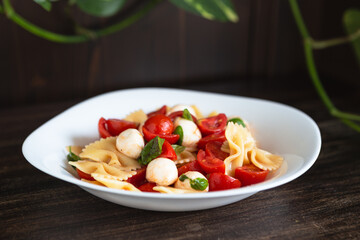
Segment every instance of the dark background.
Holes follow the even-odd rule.
[[[239,23],[222,23],[210,21],[183,12],[167,2],[162,3],[137,23],[122,31],[96,41],[79,44],[64,44],[52,43],[32,35],[8,20],[4,15],[0,15],[0,109],[9,108],[17,106],[47,102],[86,98],[107,91],[126,88],[156,86],[205,89],[207,84],[221,81],[228,84],[241,82],[253,89],[258,87],[269,88],[275,81],[292,82],[296,84],[309,84],[310,80],[307,74],[303,55],[302,42],[294,21],[287,1],[275,0],[235,0],[235,4],[239,18]],[[343,45],[323,50],[318,50],[315,54],[317,65],[324,84],[331,96],[347,94],[348,91],[360,91],[360,71],[350,45]],[[311,35],[316,39],[324,39],[343,36],[342,17],[343,12],[350,7],[360,8],[360,3],[356,0],[349,1],[301,0],[300,6]],[[72,30],[71,22],[63,12],[64,1],[55,3],[52,12],[48,13],[31,1],[12,0],[15,10],[27,19],[44,28],[66,34],[71,34]],[[107,26],[123,16],[102,19],[90,17],[73,8],[70,13],[85,26],[97,28]],[[221,88],[212,90],[221,92]],[[251,91],[244,94],[251,96]]]

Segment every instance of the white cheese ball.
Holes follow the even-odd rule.
[[[200,172],[194,171],[189,171],[183,174],[189,178],[189,179],[185,179],[183,182],[178,179],[175,184],[175,188],[191,190],[196,190],[192,188],[190,184],[190,179],[202,178],[206,179],[206,177],[202,174]],[[207,192],[209,191],[209,187],[202,191]]]
[[[131,158],[136,159],[139,157],[141,152],[144,147],[144,141],[143,137],[140,132],[136,129],[128,129],[120,133],[116,140],[116,147],[118,150],[120,152]]]
[[[167,111],[167,115],[168,115],[174,112],[179,111],[183,111],[184,109],[188,109],[189,112],[194,116],[196,116],[196,112],[195,111],[191,106],[186,105],[182,105],[178,104],[180,105],[176,105],[169,109],[168,113]]]
[[[175,162],[169,159],[165,158],[156,158],[149,163],[146,170],[146,177],[147,181],[155,183],[158,185],[163,186],[168,186],[172,184],[177,180],[178,176],[178,171]]]
[[[178,118],[175,120],[174,127],[175,128],[180,125],[182,127],[183,131],[183,139],[182,146],[184,146],[188,148],[194,148],[196,147],[198,142],[202,137],[201,133],[196,124],[192,121],[181,118]]]

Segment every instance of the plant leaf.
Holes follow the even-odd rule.
[[[34,2],[35,2],[41,6],[41,7],[47,11],[50,11],[52,6],[52,2],[51,4],[50,0],[34,0]]]
[[[217,20],[223,22],[229,21],[234,22],[238,22],[238,17],[232,4],[231,0],[171,0],[169,1],[178,7],[183,9],[194,14],[199,15],[207,19],[212,20]]]
[[[149,141],[145,146],[142,151],[138,160],[139,163],[143,165],[146,165],[151,161],[160,155],[162,151],[162,146],[165,140],[157,136],[156,137]]]
[[[354,33],[360,30],[360,10],[354,9],[347,9],[349,10],[345,11],[343,18],[343,22],[345,29],[349,35]],[[358,61],[359,66],[360,68],[360,38],[356,38],[358,39],[353,40],[352,43],[354,50],[356,56]]]
[[[86,13],[97,17],[108,17],[113,15],[117,13],[123,6],[126,1],[127,0],[76,0],[76,3],[79,8]]]

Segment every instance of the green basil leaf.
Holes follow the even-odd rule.
[[[123,6],[126,1],[127,0],[76,0],[76,3],[79,8],[86,13],[97,17],[108,17],[113,15],[117,13]]]
[[[41,7],[47,11],[50,11],[52,6],[52,4],[50,0],[34,0],[34,2],[35,2],[41,6]]]
[[[345,11],[343,18],[343,23],[346,31],[349,35],[354,33],[360,30],[360,10],[356,9],[347,9],[349,10]],[[358,62],[360,68],[360,38],[358,38],[352,41],[352,45],[354,49],[355,55],[358,61]]]
[[[69,147],[69,152],[67,156],[67,160],[70,161],[78,161],[82,159],[77,155],[71,151],[71,147]]]
[[[181,145],[172,144],[174,145],[171,145],[177,155],[184,151],[185,149],[185,147],[183,146],[179,146]]]
[[[146,144],[142,151],[138,160],[139,163],[143,165],[146,165],[151,161],[156,158],[161,154],[162,150],[162,146],[165,140],[157,136],[154,138]]]
[[[190,179],[190,185],[193,189],[202,191],[206,189],[208,186],[208,180],[204,178],[197,178],[195,179]]]
[[[242,125],[245,129],[246,126],[242,119],[238,118],[233,118],[227,121],[229,122],[227,123],[231,122],[235,123],[239,125]]]
[[[192,121],[193,121],[192,116],[189,111],[189,110],[185,108],[183,111],[182,119],[183,118],[187,120]]]
[[[169,1],[178,7],[183,9],[189,12],[203,17],[210,20],[216,20],[224,22],[229,21],[234,22],[238,22],[238,17],[235,10],[231,0],[171,0]]]
[[[184,135],[182,127],[180,125],[176,127],[173,133],[174,134],[176,134],[180,136],[178,142],[176,142],[180,145],[182,144]]]
[[[184,174],[182,174],[179,178],[180,181],[183,182],[187,179],[190,179]]]

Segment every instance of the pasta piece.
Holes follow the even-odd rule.
[[[101,186],[106,186],[101,183],[97,181],[93,181],[82,178],[81,181],[82,181],[93,184]]]
[[[225,152],[230,154],[230,149],[229,142],[228,141],[224,141],[221,147],[221,151]]]
[[[240,125],[229,122],[226,128],[225,135],[229,145],[230,152],[230,156],[224,160],[225,166],[225,174],[232,176],[234,176],[234,172],[236,168],[243,166],[243,164],[250,164],[247,153],[255,147],[255,141],[251,134],[247,129]]]
[[[118,167],[126,167],[126,170],[133,170],[141,168],[141,166],[136,159],[133,159],[118,151],[116,147],[116,137],[108,137],[108,138],[100,140],[90,144],[85,147],[80,155],[81,159],[90,159],[94,161],[108,163],[108,165]]]
[[[196,105],[192,105],[190,106],[194,109],[195,113],[196,116],[194,116],[198,119],[203,118],[204,117],[200,110],[199,109]]]
[[[131,121],[133,122],[140,123],[140,124],[146,121],[147,120],[147,116],[143,110],[139,110],[134,112],[133,112],[128,115],[124,118],[124,120]]]
[[[82,148],[84,147],[78,146],[73,145],[73,146],[68,146],[66,147],[66,151],[69,152],[70,148],[71,147],[71,152],[73,153],[77,155],[78,155],[82,152]]]
[[[283,161],[283,157],[271,153],[257,148],[252,149],[248,154],[251,162],[260,169],[272,171],[277,169],[282,165]]]
[[[111,188],[130,191],[140,192],[140,190],[130,183],[113,179],[106,176],[101,175],[101,174],[94,173],[90,175],[94,178],[94,179],[108,187]]]
[[[124,167],[117,167],[111,166],[103,162],[96,162],[85,160],[80,160],[82,161],[73,162],[69,162],[69,164],[75,167],[83,172],[87,174],[91,174],[95,173],[110,177],[108,178],[111,178],[122,181],[122,180],[126,180],[130,177],[136,174],[136,171],[127,171],[122,168]]]
[[[184,151],[177,155],[177,160],[174,161],[176,165],[177,164],[181,164],[190,162],[196,160],[196,154],[195,156],[192,152],[185,150]]]
[[[213,111],[207,116],[210,117],[217,116],[219,113],[217,111]]]
[[[152,188],[154,189],[153,190],[157,191],[161,193],[173,194],[177,194],[192,193],[204,193],[204,191],[191,190],[187,189],[180,189],[172,187],[156,186]]]

